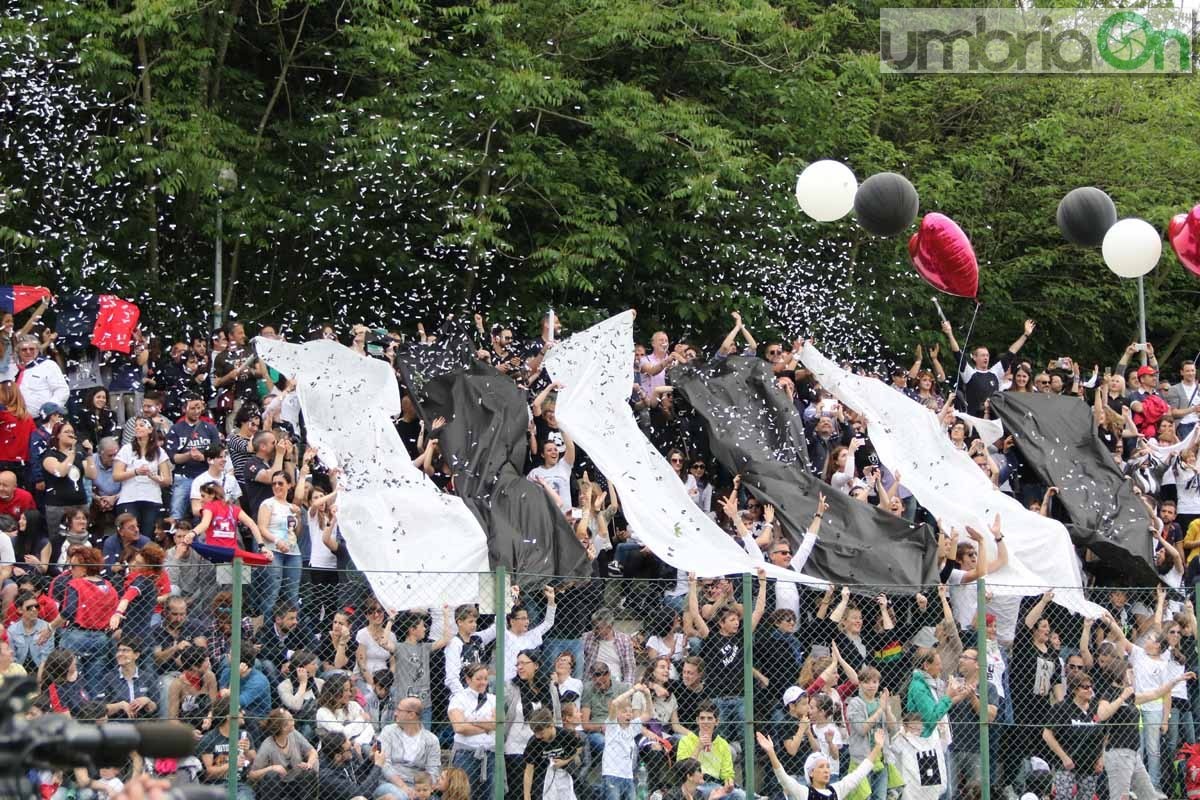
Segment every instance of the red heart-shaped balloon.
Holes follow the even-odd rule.
[[[1168,229],[1168,239],[1175,253],[1183,265],[1192,273],[1200,277],[1200,205],[1196,205],[1190,212],[1177,215],[1171,219]]]
[[[908,248],[911,260],[921,277],[937,290],[953,295],[975,299],[978,293],[978,262],[972,246],[967,236],[953,220],[942,214],[934,212],[925,215],[920,224],[918,232],[911,237]]]

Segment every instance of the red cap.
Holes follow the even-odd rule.
[[[995,614],[991,613],[987,613],[985,618],[986,620],[986,624],[993,624],[996,622],[996,618]]]
[[[1149,375],[1157,374],[1157,370],[1152,367],[1148,365],[1143,366],[1139,367],[1136,374],[1139,378],[1144,376]]]

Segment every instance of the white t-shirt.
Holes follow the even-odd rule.
[[[310,564],[311,568],[328,569],[337,569],[337,556],[324,544],[323,531],[317,513],[308,510],[308,526],[310,546]]]
[[[621,726],[614,718],[607,718],[604,735],[604,747],[602,759],[602,776],[633,779],[637,748],[636,737],[641,734],[642,727],[641,722],[635,719],[626,726]]]
[[[936,729],[927,737],[905,732],[898,733],[890,742],[891,760],[905,780],[904,799],[909,800],[938,800],[948,781],[944,746]]]
[[[540,479],[553,488],[560,498],[560,507],[564,511],[571,509],[571,499],[570,482],[572,466],[561,457],[553,467],[537,466],[528,473],[529,480]]]
[[[831,721],[823,724],[813,724],[813,733],[819,744],[821,752],[828,758],[831,772],[831,781],[840,775],[839,750],[843,742],[842,733],[838,724]],[[832,743],[825,738],[830,730],[833,734]]]
[[[364,627],[356,633],[356,642],[366,648],[366,667],[370,675],[381,669],[390,668],[390,660],[393,654],[378,644],[372,636],[368,628]],[[398,642],[395,634],[390,631],[386,631],[387,640],[394,650]]]
[[[227,470],[221,476],[213,477],[207,471],[194,478],[191,484],[189,495],[190,500],[202,500],[200,491],[203,487],[213,483],[219,483],[223,488],[227,502],[234,503],[242,496],[241,488],[232,472]]]
[[[1150,657],[1142,647],[1134,645],[1129,655],[1129,664],[1133,671],[1134,683],[1135,690],[1140,693],[1152,691],[1167,683],[1171,674],[1170,659],[1165,653],[1161,654],[1156,658]],[[1153,710],[1162,708],[1163,702],[1161,698],[1143,704],[1139,707],[1144,709]]]
[[[959,569],[952,569],[947,582],[949,589],[949,598],[955,621],[960,629],[970,629],[976,627],[978,608],[977,602],[978,596],[977,582],[973,581],[964,583],[966,571]]]
[[[491,722],[495,720],[496,700],[494,695],[487,693],[484,704],[480,705],[478,701],[478,695],[470,689],[465,689],[452,697],[447,712],[456,710],[461,711],[465,722]],[[494,752],[495,737],[493,733],[484,733],[468,735],[455,733],[453,742],[460,747],[475,750],[482,748],[490,752]]]
[[[162,486],[149,476],[137,475],[121,483],[118,503],[143,502],[162,503]],[[115,458],[133,472],[142,467],[148,467],[152,475],[157,476],[161,465],[168,457],[163,449],[159,448],[157,460],[150,461],[134,453],[133,445],[125,445],[118,452]]]
[[[267,525],[267,529],[276,541],[265,546],[271,551],[280,552],[279,543],[287,542],[287,554],[297,554],[299,550],[298,542],[299,514],[295,513],[291,503],[277,501],[273,497],[265,499],[261,504],[259,514],[266,508],[270,514]]]

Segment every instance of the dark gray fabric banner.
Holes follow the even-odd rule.
[[[853,499],[818,479],[808,471],[803,422],[786,394],[776,388],[770,368],[762,359],[736,356],[698,366],[678,366],[669,371],[670,382],[704,420],[711,450],[725,468],[742,476],[742,484],[759,500],[774,506],[788,538],[798,544],[816,512],[818,493],[824,493],[830,507],[823,520],[819,538],[803,573],[837,584],[888,586],[915,593],[918,586],[937,584],[937,537],[928,526],[908,524],[905,520]]]

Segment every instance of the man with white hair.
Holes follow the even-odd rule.
[[[30,335],[19,337],[16,349],[18,368],[15,380],[20,389],[27,409],[33,410],[42,408],[46,403],[53,403],[64,408],[69,401],[70,390],[66,379],[60,367],[55,361],[40,354],[40,346],[37,337]]]

